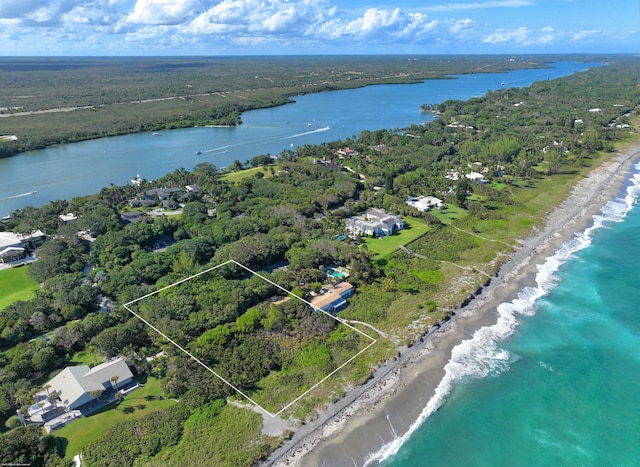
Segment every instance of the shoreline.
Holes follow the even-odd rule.
[[[445,375],[445,366],[450,360],[452,349],[472,336],[476,330],[497,323],[497,305],[513,301],[524,288],[534,284],[538,266],[555,253],[564,242],[592,224],[593,218],[606,203],[617,197],[624,186],[633,163],[640,159],[640,143],[634,143],[591,170],[588,176],[578,181],[566,199],[549,213],[542,228],[533,230],[501,267],[496,277],[466,306],[456,309],[454,315],[438,329],[432,328],[421,341],[402,351],[400,357],[375,369],[372,379],[363,385],[352,389],[340,400],[320,412],[317,420],[298,427],[289,441],[272,453],[264,465],[286,466],[301,465],[364,465],[370,455],[407,432],[435,393],[436,388]]]
[[[166,131],[204,127],[219,128],[232,128],[242,126],[242,114],[247,112],[265,109],[271,109],[294,103],[294,98],[299,96],[365,88],[369,86],[385,85],[417,84],[431,80],[452,80],[459,79],[455,75],[506,73],[523,70],[541,70],[552,68],[549,64],[563,61],[567,61],[567,57],[572,57],[578,61],[579,54],[574,57],[570,54],[544,54],[545,57],[558,59],[551,61],[531,62],[525,67],[497,67],[491,70],[474,69],[465,71],[452,70],[448,72],[438,71],[436,75],[431,75],[431,71],[414,72],[408,75],[400,72],[390,76],[378,76],[369,78],[363,81],[350,79],[336,80],[332,85],[347,83],[342,87],[326,88],[327,84],[323,82],[300,84],[297,92],[289,91],[275,97],[267,104],[261,104],[258,100],[239,112],[239,120],[233,124],[220,124],[212,123],[201,125],[196,124],[182,127],[166,128],[166,124],[177,124],[183,120],[182,116],[177,116],[172,120],[166,121],[161,119],[156,122],[150,122],[148,127],[136,130],[132,127],[127,129],[121,129],[109,134],[97,132],[75,139],[64,137],[59,141],[47,144],[34,146],[28,149],[0,155],[0,159],[16,157],[32,152],[62,145],[94,140],[104,138],[123,136],[158,131]],[[93,110],[110,106],[135,103],[144,104],[196,96],[237,93],[249,90],[247,89],[234,89],[227,91],[190,95],[162,97],[126,102],[97,103],[59,108],[49,108],[4,114],[0,112],[0,119],[7,119],[17,117],[29,117],[35,115],[77,112],[75,111]],[[424,56],[434,56],[428,54]],[[526,54],[520,56],[530,56]]]

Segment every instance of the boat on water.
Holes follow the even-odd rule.
[[[152,136],[162,136],[162,133],[158,132],[154,132],[153,131]]]
[[[131,181],[132,185],[136,186],[140,186],[144,180],[143,179],[140,175],[141,174],[137,174]]]
[[[202,153],[202,151],[196,151],[196,155],[201,155]]]

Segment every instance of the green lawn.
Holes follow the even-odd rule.
[[[78,351],[80,352],[75,352],[69,361],[70,364],[77,365],[86,365],[92,367],[104,362],[105,358],[104,356],[97,352],[95,354],[83,351]]]
[[[433,210],[429,212],[432,214],[442,222],[446,224],[450,223],[455,220],[460,219],[467,216],[467,211],[457,206],[450,205],[446,208],[441,210]]]
[[[0,310],[17,301],[26,301],[35,297],[35,292],[39,287],[38,283],[33,280],[28,274],[28,266],[22,266],[24,267],[12,268],[0,271]]]
[[[406,245],[417,239],[426,233],[429,229],[429,225],[423,220],[415,218],[405,218],[406,227],[395,234],[381,238],[365,238],[365,242],[369,250],[375,253],[375,259],[379,259],[384,258],[397,251],[400,246]]]
[[[120,422],[142,418],[146,415],[169,407],[177,402],[169,399],[155,400],[155,396],[159,396],[163,394],[157,379],[149,377],[142,388],[136,390],[125,396],[122,402],[118,406],[112,405],[108,409],[84,418],[79,419],[60,429],[51,433],[57,437],[65,438],[68,442],[64,456],[69,459],[80,452],[82,448],[105,433],[110,428]]]
[[[246,178],[251,177],[260,172],[263,173],[265,178],[272,177],[270,170],[262,167],[255,167],[235,172],[228,173],[221,176],[221,179],[233,183],[237,183]]]

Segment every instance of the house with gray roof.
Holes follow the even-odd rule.
[[[5,264],[20,260],[25,258],[26,254],[25,248],[21,247],[16,247],[12,246],[0,250],[0,264]]]
[[[362,216],[354,216],[346,220],[346,229],[350,231],[352,235],[362,235],[376,237],[387,236],[404,228],[405,224],[401,217],[390,213],[383,209],[373,208],[368,210]]]
[[[12,232],[0,232],[0,264],[4,264],[23,259],[33,250],[44,243],[45,235],[41,230],[37,230],[28,235],[16,234]]]
[[[124,358],[118,357],[91,368],[86,365],[73,366],[67,367],[45,385],[50,393],[55,391],[62,404],[69,410],[74,410],[96,399],[98,394],[108,389],[117,390],[133,381],[133,375]]]

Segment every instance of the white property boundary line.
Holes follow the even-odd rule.
[[[291,292],[267,278],[234,260],[229,260],[225,262],[161,288],[160,289],[128,302],[123,305],[129,312],[139,319],[189,357],[218,378],[261,410],[266,414],[272,417],[276,417],[297,402],[364,352],[377,342],[376,339],[354,327],[340,318],[316,307],[309,302]],[[288,295],[295,297],[308,305],[316,311],[323,313],[365,337],[371,341],[368,345],[288,404],[275,413],[271,413],[234,385],[219,374],[148,321],[139,314],[131,309],[130,306],[144,299],[152,296],[199,276],[203,275],[231,263],[233,263],[274,286],[283,291]]]

